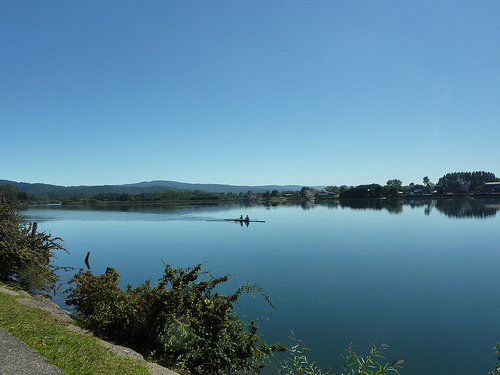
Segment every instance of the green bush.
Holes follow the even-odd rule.
[[[235,374],[241,371],[256,372],[265,366],[265,359],[271,350],[285,350],[280,344],[268,346],[265,342],[258,339],[256,321],[243,322],[233,310],[239,296],[244,293],[263,292],[255,285],[243,284],[232,295],[224,295],[213,292],[216,286],[228,280],[229,276],[214,277],[201,270],[203,266],[199,264],[191,268],[183,269],[166,265],[164,275],[153,288],[148,280],[135,289],[129,285],[125,291],[118,287],[119,275],[116,271],[110,268],[104,274],[96,276],[81,269],[70,282],[77,285],[67,290],[66,304],[75,306],[77,317],[87,328],[104,337],[127,345],[169,367],[184,369],[196,374]],[[201,275],[205,275],[205,280],[197,281]]]
[[[0,190],[0,281],[13,281],[19,283],[23,289],[34,291],[47,291],[54,290],[60,277],[56,274],[59,269],[68,269],[63,267],[58,267],[52,264],[52,260],[55,256],[55,250],[61,250],[66,251],[61,244],[62,240],[44,232],[37,232],[37,223],[23,223],[19,212],[20,204],[8,201]]]

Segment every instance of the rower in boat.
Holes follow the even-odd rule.
[[[231,221],[243,223],[256,222],[264,223],[266,221],[262,220],[250,220],[248,216],[248,214],[244,219],[242,215],[241,214],[240,218],[234,219],[223,219],[226,221]]]

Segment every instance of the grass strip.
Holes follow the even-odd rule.
[[[25,343],[52,363],[71,375],[92,374],[120,374],[149,375],[146,364],[136,360],[120,357],[100,345],[99,341],[94,337],[85,335],[72,331],[66,327],[66,323],[55,320],[39,309],[23,305],[16,302],[17,297],[8,295],[0,292],[0,326]]]

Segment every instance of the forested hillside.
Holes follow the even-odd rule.
[[[240,186],[217,184],[196,184],[184,183],[173,181],[160,181],[142,182],[133,184],[115,185],[85,186],[61,186],[39,183],[32,183],[18,182],[7,180],[0,180],[0,186],[7,184],[11,185],[21,191],[31,195],[40,195],[52,200],[63,200],[87,197],[91,195],[112,193],[115,194],[136,194],[162,192],[166,190],[181,191],[198,191],[210,193],[235,193],[233,194],[245,193],[250,190],[256,193],[275,190],[282,191],[293,191],[300,190],[303,186],[295,185],[280,186],[278,185],[254,186]]]

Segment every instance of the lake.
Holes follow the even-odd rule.
[[[62,238],[70,255],[58,253],[57,265],[84,267],[84,258],[89,250],[91,270],[96,274],[104,273],[109,265],[121,274],[121,286],[137,285],[147,279],[154,281],[161,277],[164,267],[162,261],[185,268],[205,261],[204,269],[217,276],[235,274],[221,292],[232,292],[243,282],[257,283],[277,306],[277,311],[270,309],[262,297],[243,299],[244,314],[251,318],[268,317],[258,321],[259,330],[267,341],[288,344],[291,330],[310,347],[309,357],[322,367],[332,366],[336,374],[340,372],[341,356],[351,342],[357,344],[359,353],[368,353],[371,343],[385,342],[391,347],[383,354],[391,361],[397,357],[406,360],[400,374],[487,374],[496,358],[491,347],[500,341],[500,216],[500,199],[455,199],[402,201],[386,200],[335,202],[328,204],[280,205],[274,206],[233,204],[211,205],[184,205],[34,206],[23,211],[30,221],[37,221],[40,229]],[[243,225],[223,220],[247,215],[266,222]],[[63,305],[63,299],[58,294],[54,301]]]

